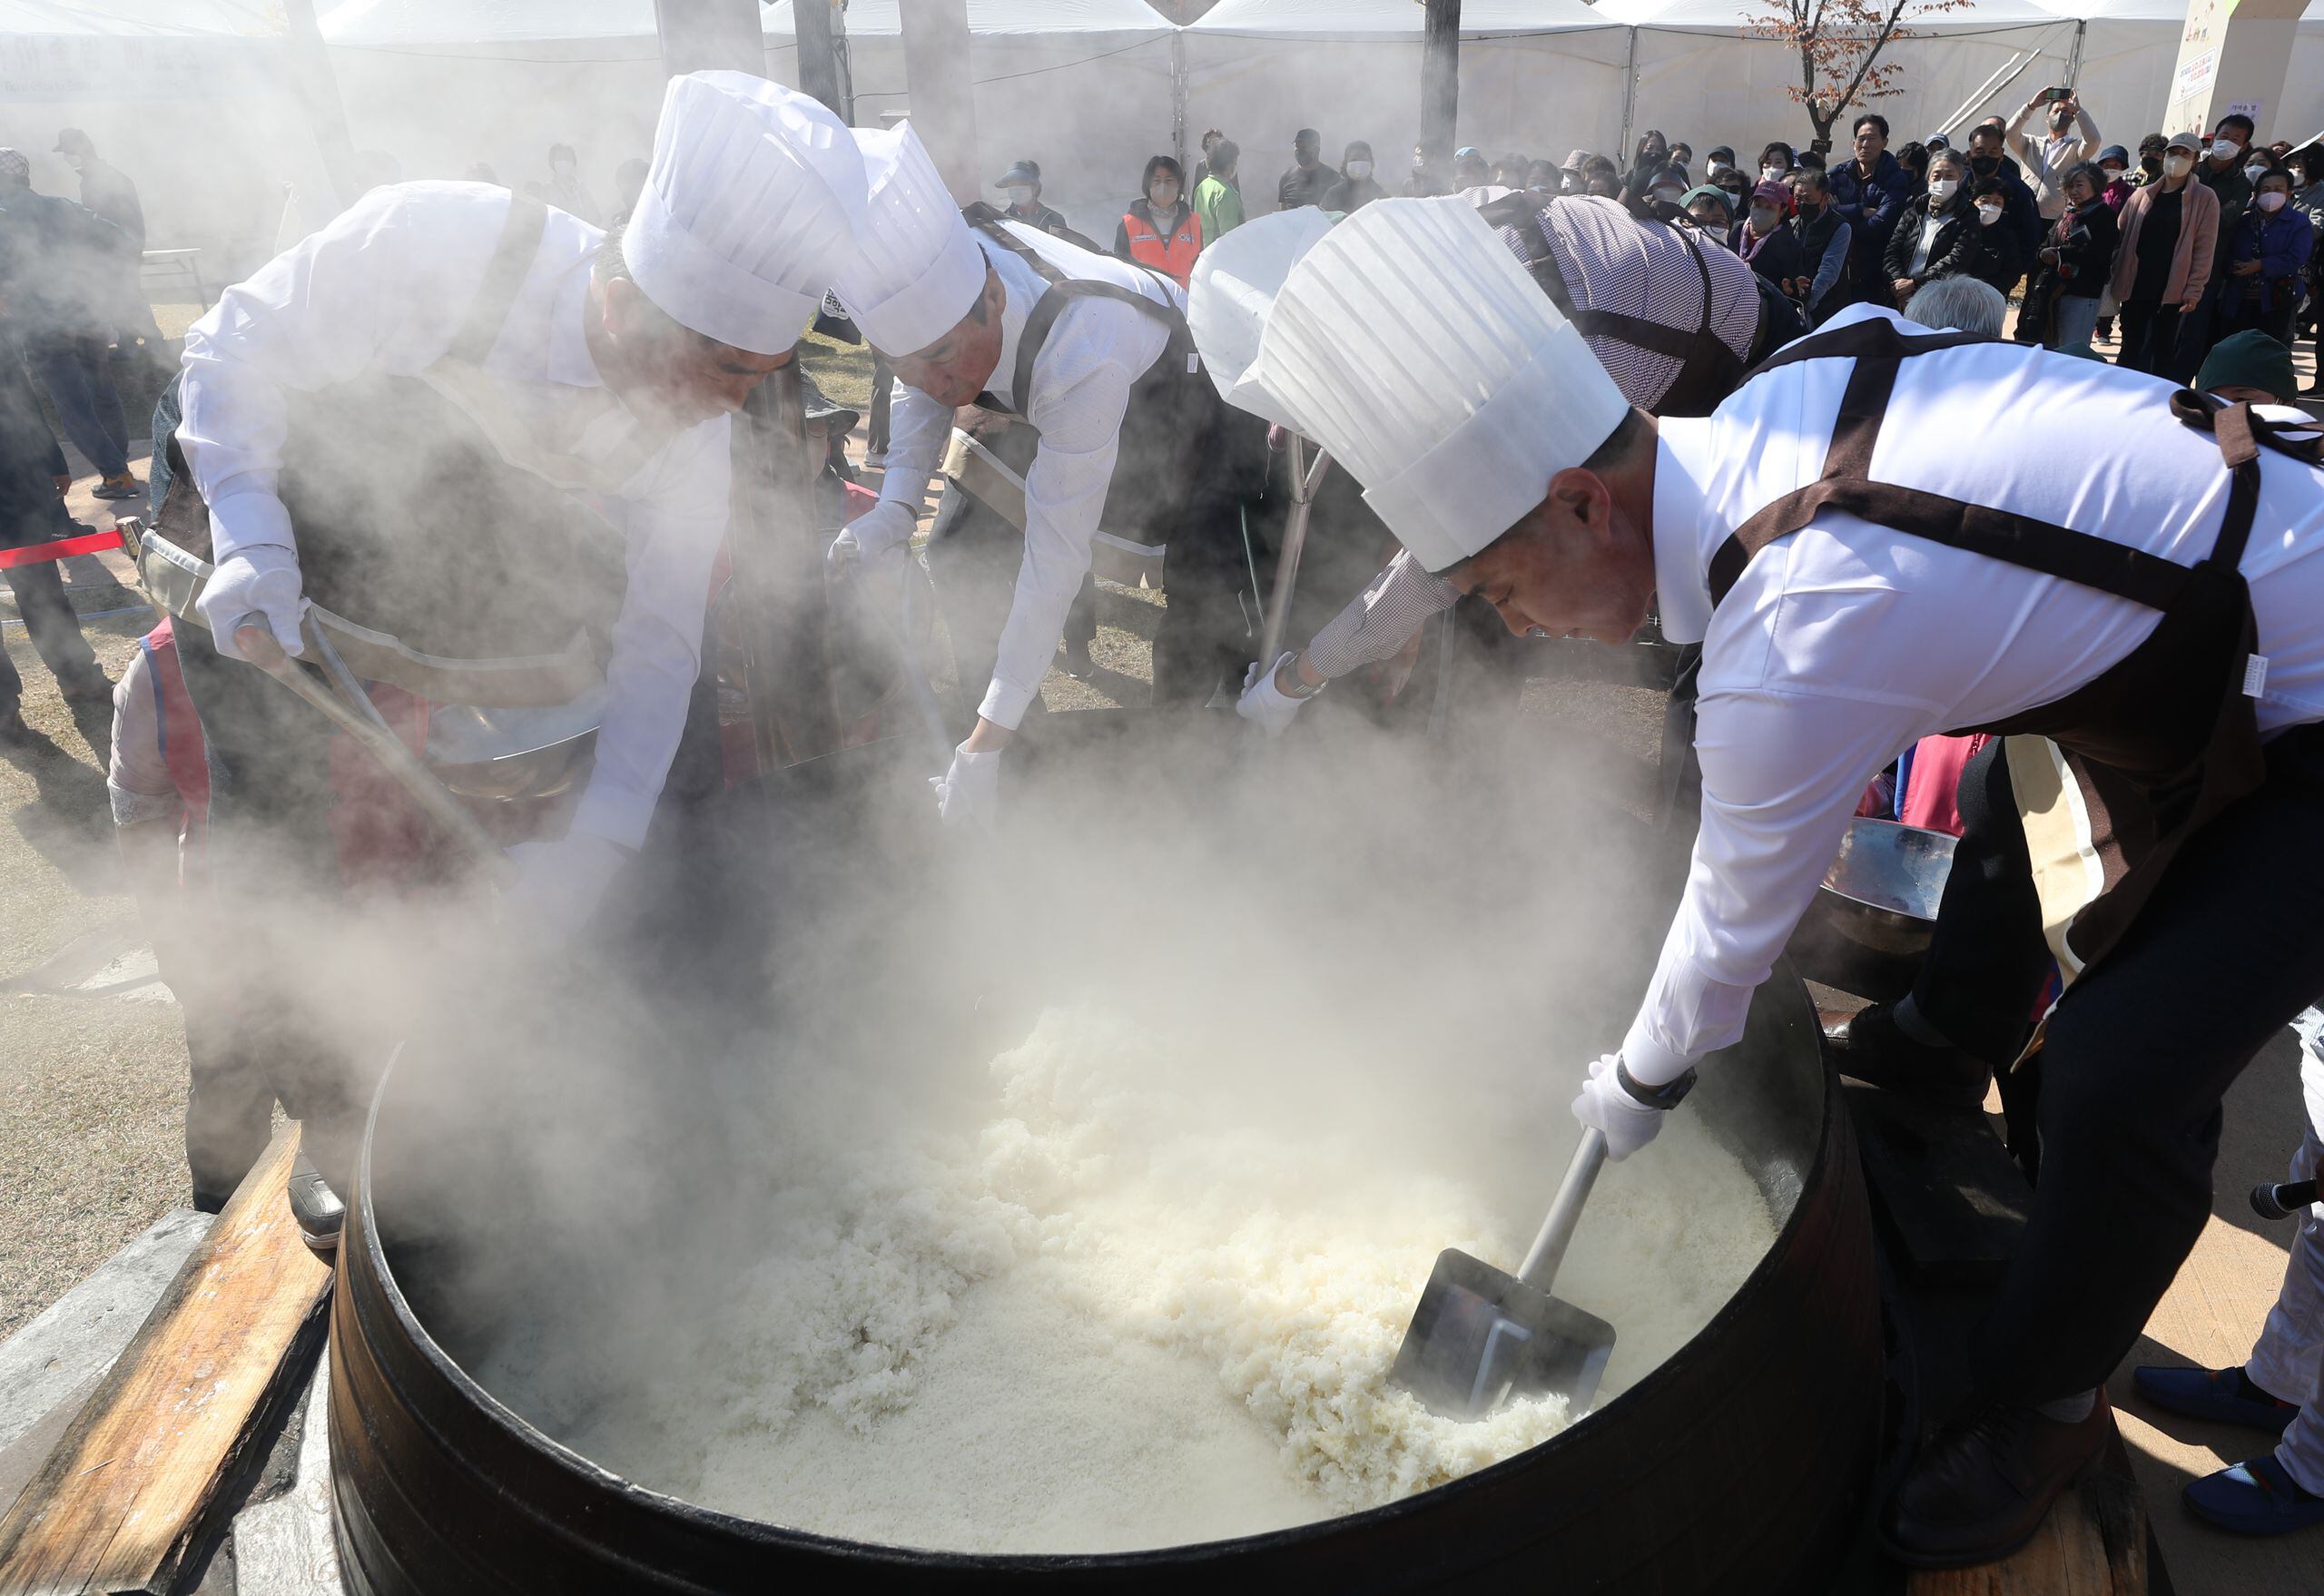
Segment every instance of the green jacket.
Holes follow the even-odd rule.
[[[1243,202],[1238,191],[1215,175],[1206,175],[1197,186],[1193,198],[1193,207],[1201,223],[1203,243],[1205,247],[1246,221]]]

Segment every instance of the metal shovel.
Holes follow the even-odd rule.
[[[1511,1395],[1565,1394],[1578,1414],[1592,1400],[1616,1338],[1610,1324],[1549,1294],[1596,1178],[1606,1159],[1606,1142],[1600,1130],[1586,1128],[1546,1217],[1520,1270],[1513,1276],[1453,1247],[1441,1253],[1398,1352],[1389,1377],[1440,1415],[1464,1420],[1483,1419]]]

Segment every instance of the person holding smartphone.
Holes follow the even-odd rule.
[[[2054,223],[2069,206],[2063,187],[2063,176],[2079,163],[2094,161],[2103,144],[2100,133],[2073,89],[2053,86],[2040,92],[2024,106],[2004,130],[2005,143],[2022,163],[2025,179],[2033,188],[2039,213],[2045,222]],[[2037,112],[2043,115],[2047,134],[2037,140],[2027,137],[2026,127]]]

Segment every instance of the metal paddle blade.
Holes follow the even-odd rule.
[[[1593,1399],[1617,1335],[1610,1325],[1456,1248],[1441,1253],[1391,1369],[1390,1381],[1413,1393],[1433,1413],[1462,1420],[1482,1419],[1511,1395],[1565,1394],[1578,1412]]]

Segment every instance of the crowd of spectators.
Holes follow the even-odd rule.
[[[1719,240],[1815,325],[1846,306],[1867,301],[1912,312],[1916,297],[1946,279],[1973,278],[2015,307],[2009,337],[2080,352],[2112,343],[2115,361],[2186,383],[2222,340],[2253,330],[2284,344],[2314,332],[2324,291],[2324,144],[2258,146],[2251,118],[2230,113],[2208,133],[2146,134],[2136,150],[2108,142],[2073,89],[2048,87],[2009,117],[1991,116],[1956,136],[1944,131],[1893,147],[1890,123],[1877,113],[1856,118],[1846,151],[1834,158],[1773,141],[1747,164],[1732,144],[1709,146],[1698,170],[1694,147],[1649,129],[1622,160],[1581,148],[1558,161],[1464,145],[1441,171],[1415,146],[1408,176],[1384,185],[1368,142],[1346,143],[1336,167],[1324,160],[1318,131],[1300,129],[1275,191],[1274,209],[1310,204],[1345,213],[1388,194],[1598,196]],[[1113,252],[1185,280],[1201,249],[1265,206],[1246,198],[1243,150],[1215,128],[1204,133],[1190,194],[1170,158],[1157,155],[1117,228]],[[1061,217],[1039,206],[1038,184],[1009,213],[1071,236]]]

